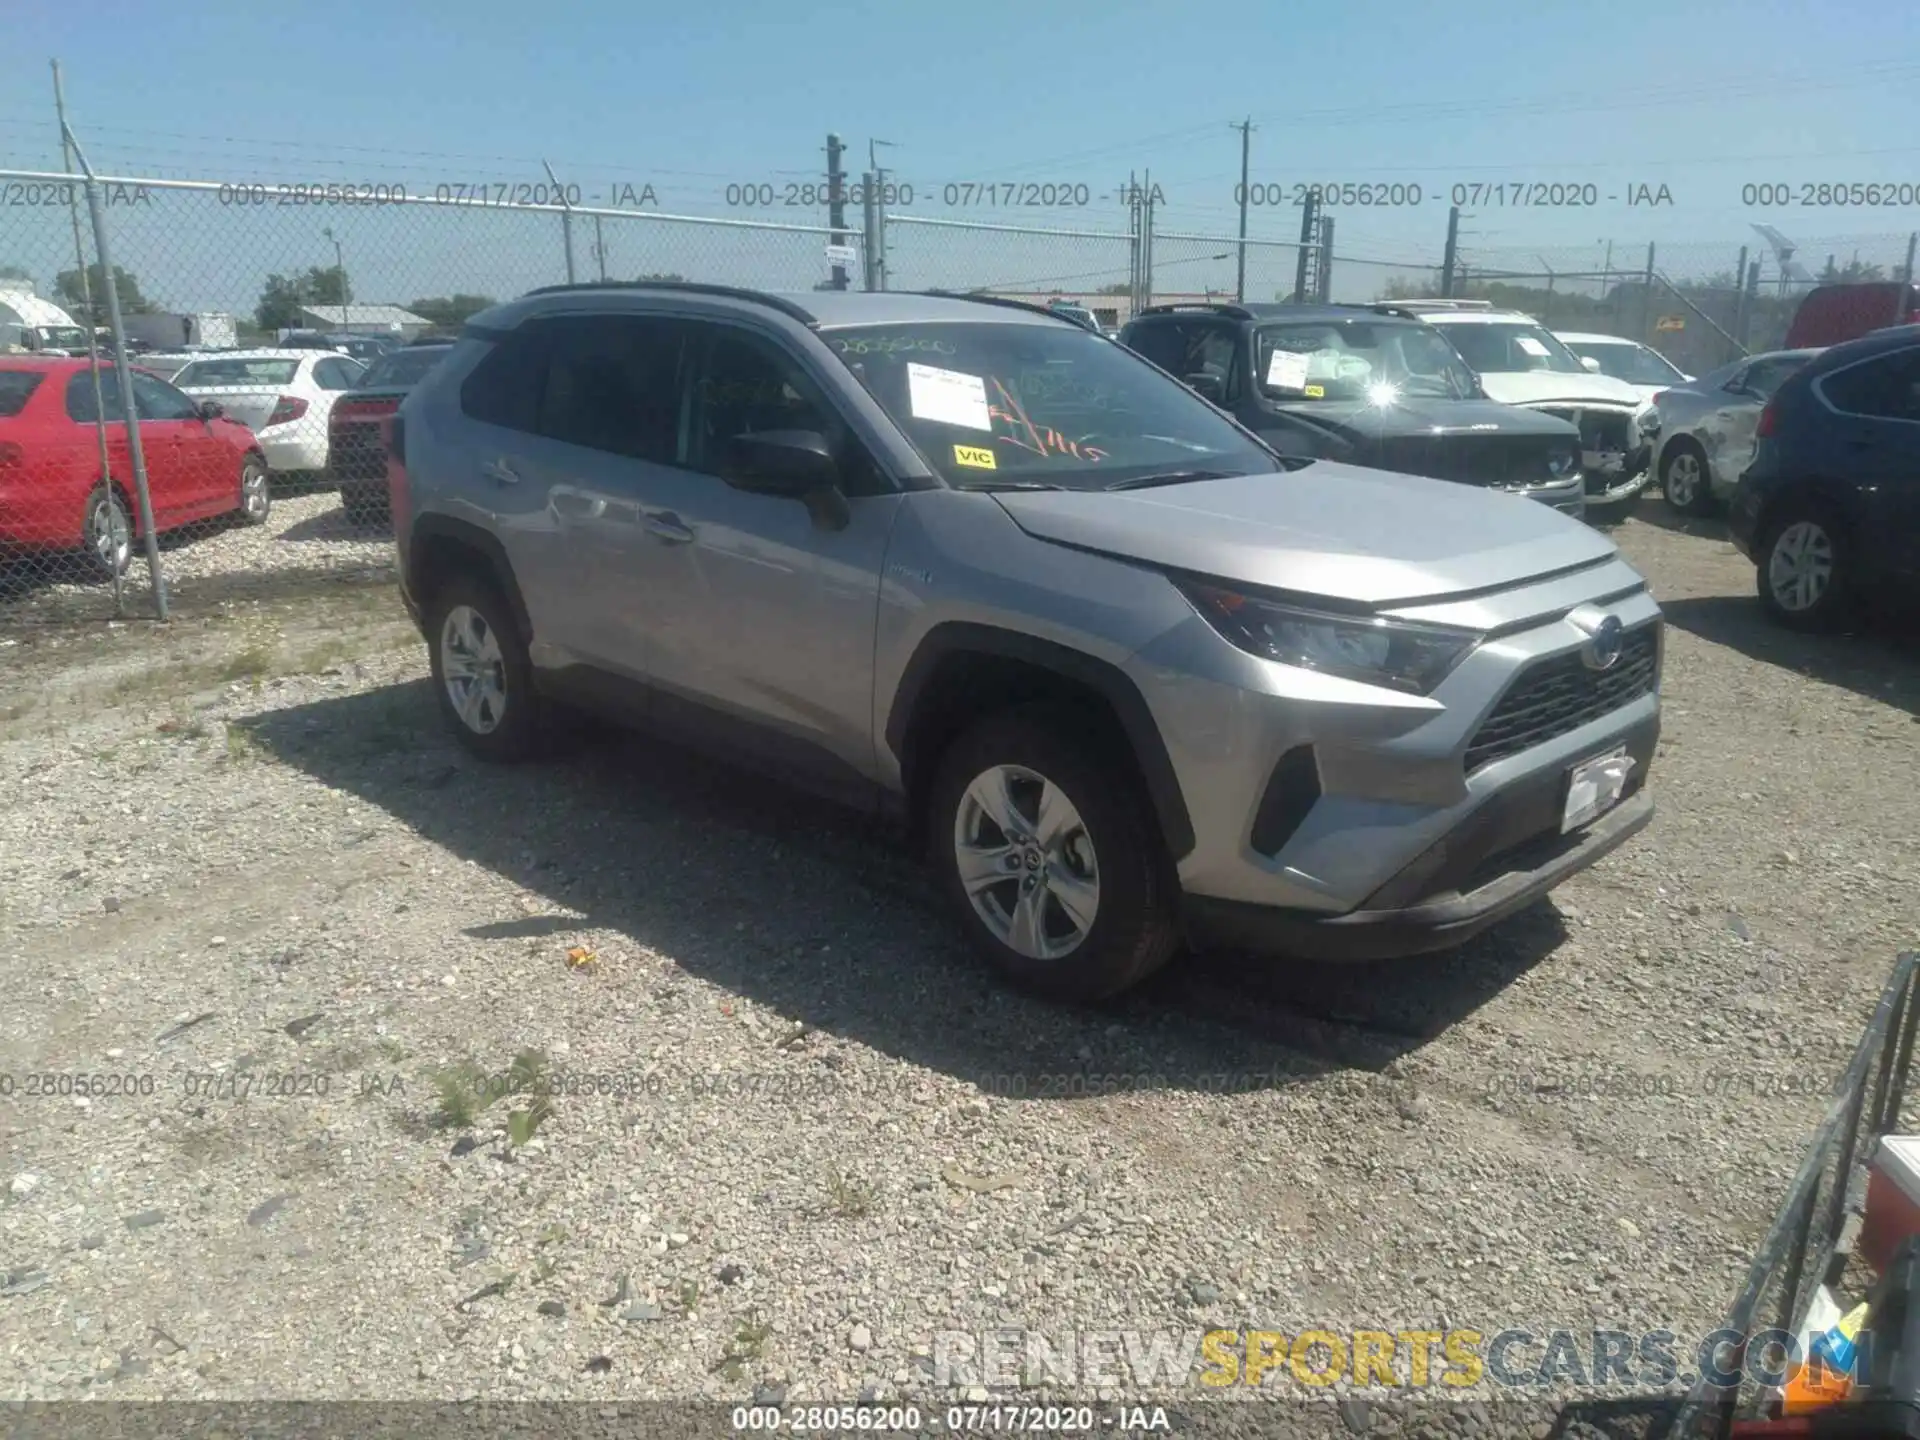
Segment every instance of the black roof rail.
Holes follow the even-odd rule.
[[[1135,314],[1140,315],[1165,314],[1198,311],[1218,314],[1238,319],[1258,319],[1253,311],[1241,304],[1229,302],[1172,302],[1166,304],[1146,306]]]
[[[743,287],[691,281],[640,280],[584,282],[544,286],[525,292],[527,296],[602,290],[655,290],[720,296],[753,301],[767,306],[811,327],[818,327],[818,318],[798,304],[779,295]]]
[[[1000,296],[984,292],[931,289],[925,291],[904,293],[916,293],[927,297],[960,299],[1009,308],[1017,308],[1049,317],[1082,329],[1086,328],[1060,315],[1048,305]]]

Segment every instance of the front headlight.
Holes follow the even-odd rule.
[[[1579,457],[1572,448],[1554,449],[1548,456],[1547,465],[1550,476],[1555,479],[1565,479],[1573,473],[1577,466]]]
[[[1181,589],[1204,617],[1225,639],[1259,658],[1369,684],[1426,695],[1478,644],[1479,636],[1473,632],[1365,616],[1332,614],[1257,598],[1227,588],[1196,581],[1180,581]]]
[[[1662,420],[1658,410],[1650,401],[1646,408],[1639,412],[1634,419],[1637,431],[1644,439],[1658,434],[1662,427]]]

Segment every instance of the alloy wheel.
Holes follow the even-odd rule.
[[[1665,485],[1666,499],[1677,508],[1688,509],[1697,502],[1703,482],[1702,468],[1698,457],[1689,451],[1682,451],[1668,463]]]
[[[445,688],[454,710],[464,726],[478,735],[490,734],[498,728],[504,718],[508,701],[503,655],[496,634],[484,615],[470,605],[457,605],[448,612],[442,627],[440,645]]]
[[[954,818],[953,849],[959,877],[976,915],[1000,942],[1028,959],[1051,961],[1068,956],[1084,942],[1098,915],[1100,896],[1098,861],[1087,825],[1063,790],[1035,771],[1016,765],[994,765],[969,783]]]

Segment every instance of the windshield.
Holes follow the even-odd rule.
[[[410,386],[421,380],[448,351],[444,346],[394,351],[376,360],[358,383],[361,388]]]
[[[1578,357],[1596,359],[1603,373],[1631,384],[1654,385],[1669,385],[1683,380],[1683,373],[1655,351],[1636,344],[1611,344],[1600,342],[1567,342]]]
[[[1088,331],[1030,323],[953,322],[918,325],[835,329],[822,337],[912,441],[933,470],[958,488],[1041,486],[1092,490],[1168,474],[1248,474],[1275,471],[1277,459],[1206,403],[1133,354]]]
[[[197,386],[268,385],[287,385],[294,380],[301,362],[297,360],[277,359],[221,359],[199,361],[188,364],[174,376],[174,383],[181,388]]]
[[[85,330],[76,326],[48,326],[41,328],[40,332],[46,346],[50,348],[84,351],[88,348],[88,336]]]
[[[1443,333],[1467,364],[1480,373],[1547,371],[1562,373],[1586,373],[1578,357],[1542,326],[1529,321],[1456,323],[1443,326]]]
[[[1388,406],[1405,394],[1465,400],[1474,394],[1473,377],[1449,344],[1432,329],[1416,325],[1342,322],[1338,323],[1291,323],[1261,326],[1257,333],[1256,370],[1265,393],[1277,399],[1333,402],[1364,401]]]

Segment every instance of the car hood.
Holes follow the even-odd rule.
[[[1490,400],[1448,400],[1435,397],[1409,397],[1385,407],[1360,401],[1330,403],[1322,401],[1284,402],[1278,407],[1350,436],[1369,439],[1460,434],[1524,435],[1574,440],[1578,433],[1567,421]]]
[[[1588,373],[1577,374],[1547,371],[1517,371],[1513,372],[1482,372],[1480,379],[1490,398],[1507,405],[1535,405],[1548,403],[1605,404],[1637,408],[1644,402],[1634,386],[1613,377]]]
[[[1038,538],[1199,575],[1356,604],[1382,606],[1491,590],[1609,559],[1617,552],[1605,536],[1533,499],[1323,460],[1301,469],[1121,492],[995,492],[995,498],[1023,530]]]

